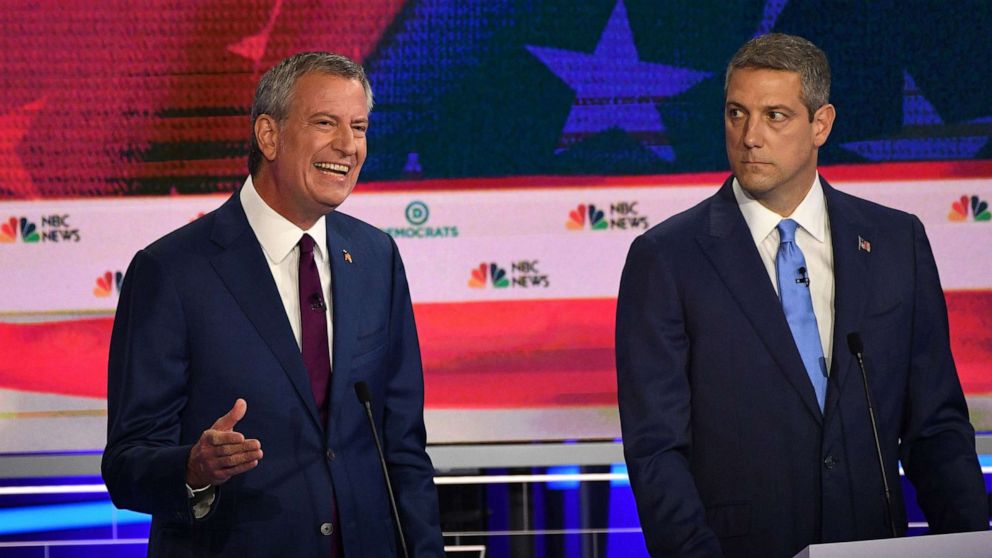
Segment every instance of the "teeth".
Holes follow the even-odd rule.
[[[318,162],[313,165],[320,170],[345,174],[351,169],[348,166],[340,164]]]

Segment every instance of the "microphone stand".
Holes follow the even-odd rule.
[[[861,372],[871,425],[883,486],[889,525],[893,539],[898,537],[890,491],[882,453],[880,441],[867,373],[863,358],[863,343],[859,334],[855,332],[847,336],[850,351],[857,361]]]
[[[364,382],[359,382],[354,385],[359,402],[363,405],[370,425],[378,455],[383,472],[388,495],[402,551],[403,558],[409,558],[409,555],[396,502],[387,467],[382,446],[376,429],[371,407],[371,397],[369,392],[368,385]]]

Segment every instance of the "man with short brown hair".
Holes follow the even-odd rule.
[[[916,217],[835,191],[817,172],[817,155],[830,133],[837,111],[829,102],[830,71],[825,54],[807,39],[774,33],[751,40],[738,51],[727,70],[724,113],[726,148],[733,175],[713,197],[649,230],[632,244],[619,290],[616,338],[619,398],[625,455],[647,545],[653,556],[786,558],[815,543],[891,537],[876,450],[858,365],[846,346],[849,333],[861,337],[871,382],[881,444],[899,532],[905,532],[906,520],[899,471],[901,461],[934,533],[988,529],[988,507],[966,405],[950,352],[946,310],[934,260],[922,225]]]

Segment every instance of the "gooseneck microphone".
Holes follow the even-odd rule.
[[[857,331],[847,335],[848,346],[851,353],[857,361],[862,376],[872,432],[874,439],[884,492],[884,496],[892,537],[898,537],[888,480],[885,469],[884,462],[873,404],[869,385],[867,372],[863,358],[864,346],[860,335]]]
[[[373,418],[371,404],[371,398],[368,386],[366,382],[362,381],[356,383],[354,386],[357,397],[364,408],[369,422],[383,472],[387,491],[402,551],[404,558],[409,558],[407,547],[403,530],[388,471],[387,463],[386,463],[383,450]]]

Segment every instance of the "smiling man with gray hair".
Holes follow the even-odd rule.
[[[149,556],[221,556],[388,557],[402,555],[386,487],[364,406],[355,399],[355,384],[366,384],[410,556],[434,558],[444,556],[432,463],[426,454],[421,360],[408,286],[397,246],[386,233],[337,211],[354,189],[365,158],[372,92],[362,67],[341,55],[313,52],[290,57],[262,76],[251,112],[250,178],[222,207],[151,244],[134,257],[124,281],[112,336],[108,383],[109,425],[102,473],[116,506],[152,514]]]

